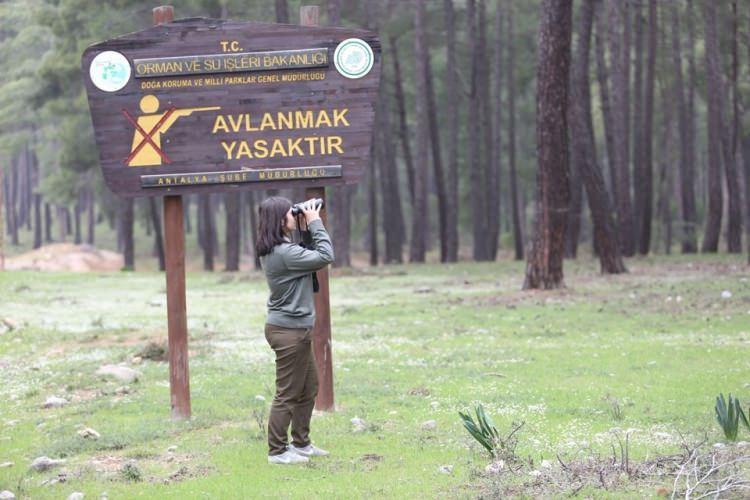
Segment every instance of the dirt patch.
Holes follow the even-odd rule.
[[[119,271],[125,263],[121,254],[105,250],[101,250],[89,245],[78,245],[66,243],[46,245],[34,250],[6,259],[5,265],[8,270],[64,271],[82,272],[101,271]]]

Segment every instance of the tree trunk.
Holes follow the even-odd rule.
[[[405,232],[405,223],[401,203],[397,166],[391,127],[388,100],[385,84],[381,82],[380,95],[376,117],[378,124],[375,135],[379,145],[378,163],[380,167],[380,178],[383,213],[382,222],[385,239],[385,263],[401,263],[403,243]]]
[[[593,221],[594,246],[600,262],[601,273],[613,274],[622,273],[627,271],[622,260],[617,234],[613,207],[607,190],[602,172],[596,161],[597,157],[592,118],[589,73],[589,58],[592,28],[596,0],[584,0],[580,11],[577,49],[571,72],[571,93],[569,99],[569,105],[571,152],[578,162],[580,175],[584,184]]]
[[[737,22],[736,1],[732,1],[731,40],[732,47],[731,52],[732,62],[731,69],[732,111],[730,120],[731,130],[727,133],[722,134],[722,141],[728,200],[728,222],[727,245],[729,253],[740,253],[742,249],[741,239],[742,235],[742,203],[741,184],[738,171],[736,140],[738,128],[737,75]],[[722,105],[722,112],[726,109]],[[722,124],[726,123],[722,119]]]
[[[708,170],[707,174],[708,190],[708,207],[704,237],[702,247],[702,252],[717,252],[721,225],[723,198],[722,190],[721,145],[722,124],[721,107],[721,95],[723,91],[721,81],[721,69],[717,31],[716,8],[715,2],[704,2],[705,38],[706,90],[708,109]]]
[[[446,235],[445,239],[446,257],[446,262],[456,262],[458,258],[459,239],[458,224],[459,199],[458,182],[458,113],[460,96],[457,85],[456,39],[455,20],[455,14],[452,0],[444,0],[444,7],[446,42],[446,63],[445,88],[446,94],[445,111],[447,136],[446,187]]]
[[[211,202],[211,194],[200,194],[200,199],[201,221],[200,228],[202,234],[201,238],[203,250],[203,267],[205,271],[214,271],[214,217]]]
[[[33,248],[36,249],[42,247],[42,226],[41,207],[42,203],[41,196],[39,192],[39,165],[35,150],[32,147],[29,151],[30,189],[31,187],[31,199],[33,215]]]
[[[674,86],[672,93],[677,102],[677,108],[679,117],[678,126],[680,141],[680,156],[679,160],[680,172],[681,213],[683,222],[682,227],[682,253],[695,253],[695,203],[692,191],[693,178],[690,150],[691,146],[689,134],[691,116],[689,116],[689,109],[684,96],[685,92],[682,71],[680,33],[678,7],[676,3],[672,5],[672,27],[671,31]]]
[[[412,235],[410,245],[410,262],[424,262],[426,250],[426,232],[429,221],[427,198],[427,164],[429,156],[429,129],[426,92],[426,71],[424,59],[417,56],[415,68],[416,74],[416,160],[414,180],[414,207],[412,213]],[[424,0],[415,0],[415,21],[414,25],[415,39],[415,54],[422,54],[426,51],[423,45],[426,38],[424,33],[425,25]]]
[[[392,53],[391,58],[393,62],[394,80],[394,88],[398,110],[399,126],[400,135],[406,169],[410,200],[413,208],[414,204],[415,189],[414,168],[409,136],[409,131],[407,123],[405,97],[404,97],[397,42],[397,38],[393,35],[389,38]]]
[[[184,209],[183,210],[183,222],[185,230],[185,234],[191,234],[192,230],[191,217],[190,213],[191,209],[191,205],[192,195],[184,195],[183,198]]]
[[[52,220],[51,207],[49,203],[45,202],[44,205],[44,239],[45,243],[50,243],[53,241],[52,236]]]
[[[123,249],[124,265],[123,270],[130,271],[135,270],[134,261],[134,240],[133,236],[134,216],[134,201],[132,197],[121,201],[121,227],[123,242]]]
[[[481,181],[482,197],[485,212],[484,217],[482,260],[492,261],[496,256],[499,232],[498,227],[498,206],[499,196],[497,192],[497,177],[492,156],[494,145],[494,137],[492,125],[494,110],[494,102],[490,93],[491,81],[490,64],[478,64],[477,73],[477,94],[479,101],[479,113],[476,117],[479,121],[482,143],[479,149],[481,154],[478,166]],[[489,40],[487,34],[486,0],[479,0],[478,7],[478,58],[477,63],[489,60]]]
[[[467,32],[470,61],[470,86],[469,90],[467,155],[469,170],[473,244],[473,258],[477,261],[486,260],[486,245],[487,209],[484,194],[484,181],[481,150],[480,104],[480,72],[479,67],[486,64],[479,34],[475,1],[471,0],[467,2],[466,16],[467,20]]]
[[[155,199],[154,197],[148,197],[149,211],[150,218],[154,231],[154,243],[158,260],[159,271],[165,271],[165,254],[161,223],[161,215]]]
[[[278,23],[289,24],[289,16],[288,5],[286,0],[275,0],[275,6],[276,22]]]
[[[377,185],[377,159],[375,153],[375,137],[372,138],[370,159],[367,178],[368,194],[368,207],[369,213],[368,230],[370,266],[377,266],[379,261],[378,250],[378,232],[377,219],[378,209],[376,185]]]
[[[648,0],[648,38],[644,99],[644,111],[640,144],[639,148],[641,152],[639,159],[640,167],[640,182],[637,191],[641,192],[640,199],[641,204],[639,225],[640,233],[638,238],[640,254],[645,255],[650,252],[653,203],[653,149],[652,145],[655,74],[655,68],[657,45],[657,17],[656,0]]]
[[[8,187],[8,197],[7,195],[8,205],[7,215],[8,223],[8,233],[11,237],[11,245],[15,246],[19,246],[18,226],[19,224],[17,208],[18,188],[18,172],[20,169],[20,154],[17,161],[11,165],[10,175],[7,177]]]
[[[697,214],[694,187],[695,167],[696,163],[695,146],[696,129],[695,124],[695,90],[697,83],[694,52],[695,42],[693,8],[692,0],[687,1],[688,48],[687,46],[688,69],[687,104],[686,156],[684,167],[680,171],[681,176],[680,180],[682,219],[682,253],[697,253]]]
[[[423,60],[424,82],[426,93],[426,107],[429,129],[429,137],[437,198],[438,210],[438,222],[440,245],[440,262],[446,262],[448,253],[447,246],[447,198],[441,151],[440,130],[433,86],[433,79],[430,60],[430,55],[427,38],[425,36],[419,45],[421,52],[414,54],[419,60]]]
[[[259,270],[261,269],[260,260],[256,250],[255,251],[257,240],[257,230],[258,226],[255,205],[255,192],[251,191],[248,191],[247,201],[248,205],[249,213],[250,231],[252,247],[252,252],[254,264],[254,269]]]
[[[514,47],[513,2],[508,0],[506,19],[507,31],[506,45],[507,49],[507,72],[508,138],[508,156],[510,193],[515,255],[515,260],[522,260],[524,256],[524,245],[522,228],[521,207],[519,203],[519,191],[516,167],[516,138],[515,121],[516,117],[515,106],[515,79],[514,64],[515,51]]]
[[[502,214],[500,201],[501,197],[502,161],[502,114],[503,106],[502,102],[503,74],[503,46],[505,42],[503,34],[503,10],[502,6],[503,0],[497,0],[495,16],[495,47],[494,70],[492,87],[494,91],[491,99],[492,104],[487,107],[494,112],[494,120],[492,124],[490,172],[490,178],[488,184],[488,203],[490,228],[492,232],[489,236],[490,246],[490,260],[495,260],[500,243],[501,225]]]
[[[83,240],[82,236],[81,223],[81,214],[83,209],[82,202],[82,193],[79,193],[78,198],[74,206],[74,243],[79,246]]]
[[[95,226],[96,222],[95,209],[95,195],[93,185],[87,191],[87,242],[90,246],[95,244]]]
[[[527,261],[524,289],[550,289],[563,287],[563,257],[569,195],[569,180],[567,118],[571,33],[572,0],[543,0],[540,12],[539,32],[537,42],[536,136],[538,153],[537,190],[537,207],[534,237]]]
[[[230,192],[225,194],[226,228],[226,256],[225,271],[239,271],[240,249],[240,232],[241,228],[240,221],[240,192]]]
[[[609,184],[615,208],[617,205],[616,176],[614,163],[616,155],[612,109],[609,90],[609,72],[605,56],[606,46],[605,37],[607,30],[605,22],[605,11],[603,2],[595,2],[595,19],[596,23],[595,38],[595,51],[597,67],[596,69],[602,113],[605,137],[607,163],[609,174]]]
[[[608,12],[609,48],[612,61],[612,110],[614,141],[614,159],[613,164],[616,178],[613,190],[617,193],[616,197],[618,218],[619,238],[624,256],[633,256],[635,247],[634,242],[635,235],[632,206],[630,193],[629,152],[629,81],[628,4],[628,0],[607,0]]]

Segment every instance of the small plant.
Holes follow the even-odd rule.
[[[490,418],[484,411],[482,405],[478,405],[475,410],[477,420],[476,424],[470,415],[459,412],[459,414],[467,431],[489,452],[493,459],[499,459],[508,464],[514,463],[518,463],[520,460],[515,451],[518,443],[518,439],[516,433],[524,426],[525,422],[518,423],[513,421],[510,432],[504,436],[500,434]]]
[[[485,413],[481,404],[475,408],[477,420],[477,424],[469,414],[465,414],[459,411],[464,426],[467,430],[490,454],[494,459],[496,456],[496,451],[500,438],[499,434],[491,419]]]
[[[138,467],[133,463],[126,463],[120,470],[120,475],[122,479],[128,482],[138,482],[142,481],[142,473]]]
[[[618,421],[622,421],[624,417],[622,407],[618,399],[612,396],[608,395],[605,399],[609,404],[609,413],[613,420]]]
[[[716,399],[715,411],[718,421],[723,430],[726,439],[730,441],[736,441],[740,422],[750,431],[750,423],[742,408],[738,399],[732,397],[731,393],[729,394],[728,405],[724,397],[722,392]]]

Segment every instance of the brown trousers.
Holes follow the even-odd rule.
[[[309,433],[310,422],[318,388],[318,383],[315,363],[312,351],[311,334],[312,328],[290,329],[266,323],[265,328],[265,337],[276,355],[276,393],[271,406],[268,427],[269,456],[284,453],[288,443],[287,433],[291,421],[292,444],[297,447],[304,447],[310,444]]]

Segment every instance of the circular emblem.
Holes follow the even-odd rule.
[[[350,38],[339,43],[334,53],[334,64],[338,72],[345,77],[353,79],[361,78],[368,74],[373,65],[374,59],[374,55],[372,50],[368,43],[363,40],[356,38]]]
[[[106,92],[115,92],[123,88],[129,81],[131,74],[131,69],[130,64],[126,57],[119,52],[111,51],[105,51],[96,55],[92,61],[90,67],[89,72],[92,83],[99,89]]]

